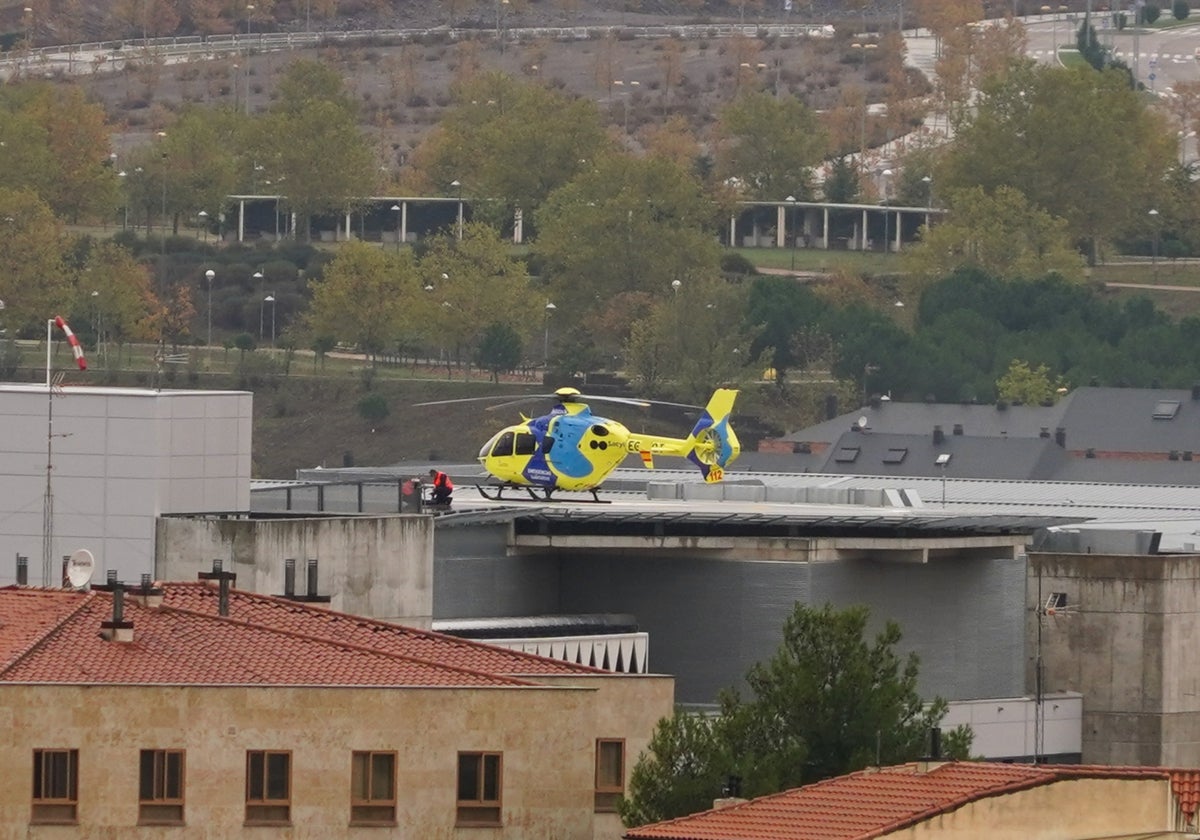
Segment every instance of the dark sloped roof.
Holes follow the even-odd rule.
[[[944,469],[947,477],[970,478],[1018,479],[1048,477],[1068,456],[1052,439],[1034,438],[986,438],[946,434],[941,444],[934,444],[931,435],[882,434],[871,432],[845,432],[828,450],[825,461],[817,472],[851,475],[942,476],[942,467],[937,465],[937,457],[943,453],[952,456]],[[860,451],[852,461],[840,453],[856,448]]]
[[[1053,434],[1054,429],[1062,425],[1061,418],[1071,398],[1069,396],[1054,406],[1011,406],[1001,409],[991,404],[984,405],[883,401],[876,407],[869,406],[786,435],[784,439],[790,441],[831,442],[850,429],[860,417],[867,417],[867,430],[879,433],[932,436],[934,427],[940,425],[947,435],[951,434],[954,424],[961,424],[965,435],[976,437],[1038,437],[1041,429],[1046,428]]]

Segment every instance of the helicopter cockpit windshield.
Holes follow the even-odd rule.
[[[478,456],[481,459],[485,458],[491,454],[494,445],[504,433],[503,431],[497,433],[484,444],[479,451]]]

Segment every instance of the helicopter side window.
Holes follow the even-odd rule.
[[[502,456],[509,456],[513,454],[514,436],[513,432],[504,432],[497,440],[492,449],[491,455],[499,457]]]
[[[515,455],[531,455],[535,453],[536,449],[536,439],[532,434],[523,432],[516,433],[515,444]]]

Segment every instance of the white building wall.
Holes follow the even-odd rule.
[[[65,386],[53,400],[53,423],[50,427],[45,385],[0,383],[0,559],[0,586],[16,583],[16,554],[28,556],[30,585],[59,585],[62,557],[82,547],[92,551],[97,561],[96,579],[103,579],[108,569],[116,569],[123,580],[136,581],[141,573],[153,573],[155,520],[160,513],[248,510],[251,455],[252,394],[247,392],[181,391]],[[43,568],[43,511],[46,486],[48,434],[52,434],[53,545],[48,580]]]

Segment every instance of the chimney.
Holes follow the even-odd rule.
[[[934,445],[941,445],[944,441],[944,433],[941,425],[935,425],[933,429],[932,441]]]
[[[941,740],[941,730],[936,726],[929,729],[929,751],[927,756],[917,762],[917,768],[919,773],[928,773],[947,763],[942,757]]]
[[[1191,387],[1191,399],[1194,401],[1200,401],[1200,382],[1196,382]]]
[[[295,584],[296,562],[294,558],[285,559],[284,597],[289,598],[294,598],[295,594]]]
[[[1047,439],[1050,437],[1050,431],[1048,427],[1041,427],[1039,435],[1040,438]]]
[[[1057,445],[1065,449],[1066,443],[1066,431],[1065,427],[1057,427],[1055,431],[1055,441]]]
[[[952,432],[954,436],[962,436],[964,433],[963,424],[959,423],[954,423]]]
[[[725,784],[722,787],[722,796],[714,800],[713,805],[713,810],[718,810],[735,805],[745,803],[747,800],[741,797],[741,793],[742,777],[729,774],[726,778]]]
[[[112,593],[112,616],[110,620],[101,623],[101,636],[109,641],[126,643],[134,641],[133,623],[124,619],[124,599],[125,589],[124,584],[114,579],[109,585]],[[110,572],[110,576],[115,577],[115,573]]]
[[[307,584],[306,593],[310,598],[318,596],[318,560],[310,557],[307,561]]]
[[[22,586],[28,585],[28,556],[16,553],[16,581],[17,585]]]
[[[225,617],[229,616],[229,592],[231,584],[236,582],[236,573],[223,571],[223,561],[216,557],[212,562],[212,572],[200,572],[197,577],[202,580],[216,580],[218,584],[218,615]]]
[[[162,589],[153,585],[152,576],[148,573],[142,573],[139,589],[132,591],[137,603],[142,607],[154,609],[162,606],[164,594]]]

